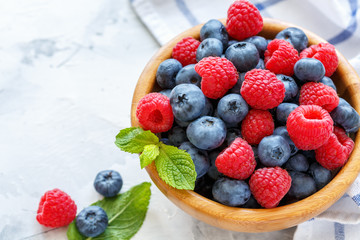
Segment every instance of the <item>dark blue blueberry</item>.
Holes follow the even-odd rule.
[[[237,138],[239,137],[242,138],[241,130],[238,128],[229,128],[227,129],[226,140],[227,146],[230,146],[233,141]]]
[[[360,127],[360,117],[358,113],[356,111],[345,99],[341,98],[339,100],[339,104],[330,114],[335,123],[341,126],[345,129],[345,131],[350,133],[357,132]]]
[[[219,172],[215,164],[215,161],[217,157],[220,153],[220,151],[218,150],[214,150],[210,152],[209,151],[208,155],[210,162],[210,167],[207,173],[207,174],[211,179],[216,180],[223,176],[223,174]]]
[[[283,103],[279,104],[276,110],[276,119],[280,124],[285,125],[287,121],[287,119],[290,113],[298,107],[298,105],[293,103]]]
[[[215,181],[206,175],[205,175],[202,177],[197,179],[196,178],[194,191],[203,196],[209,199],[213,199],[212,194],[212,189],[214,182]]]
[[[215,57],[219,57],[222,55],[223,51],[223,46],[221,41],[215,38],[207,38],[201,42],[197,50],[196,55],[196,59],[198,62],[202,59],[206,57],[212,56]]]
[[[175,80],[178,73],[181,69],[182,68],[182,64],[178,61],[175,59],[168,59],[159,64],[156,74],[156,80],[159,86],[164,89],[170,89],[174,88],[176,84]]]
[[[260,58],[258,63],[255,68],[258,69],[263,69],[264,70],[265,69],[265,65],[264,60]]]
[[[161,138],[160,141],[161,142],[167,145],[172,145],[172,144],[169,140],[168,138]]]
[[[317,160],[314,159],[316,159],[315,155],[315,151],[314,150],[310,150],[306,151],[302,150],[300,153],[306,157],[309,162],[313,162]]]
[[[97,192],[105,197],[112,197],[117,195],[120,191],[122,187],[123,183],[123,181],[121,176],[118,171],[110,170],[103,170],[97,174],[95,179],[94,182],[94,186]]]
[[[290,28],[287,28],[278,33],[275,38],[278,39],[282,39],[287,41],[291,43],[293,46],[299,53],[307,47],[308,43],[308,39],[306,35],[301,29],[293,27],[288,27]]]
[[[277,135],[269,135],[271,136],[264,137],[260,142],[258,146],[258,153],[260,161],[263,165],[270,167],[279,166],[283,165],[289,159],[290,155],[291,152],[290,147],[286,140],[281,136]]]
[[[314,58],[303,58],[296,62],[296,63],[294,67],[294,73],[295,75],[300,81],[305,82],[318,82],[324,77],[325,73],[325,68],[323,64],[318,60]]]
[[[200,30],[200,40],[203,41],[204,39],[211,38],[215,38],[221,41],[223,45],[223,48],[226,49],[228,45],[228,34],[225,27],[220,21],[215,19],[211,19],[203,25],[203,26]]]
[[[244,40],[243,41],[251,43],[255,45],[259,53],[259,55],[262,59],[264,56],[264,54],[267,48],[268,43],[266,39],[260,36],[254,36],[249,38],[248,38]]]
[[[210,116],[212,115],[214,110],[213,111],[213,106],[210,100],[206,97],[205,98],[205,106],[200,116]]]
[[[203,150],[201,150],[197,148],[192,144],[189,142],[183,142],[178,148],[184,150],[190,154],[191,158],[193,161],[195,166],[195,170],[197,174],[197,179],[205,175],[210,167],[210,161],[209,161],[207,152]]]
[[[228,44],[228,48],[229,47],[234,44],[240,42],[236,40],[229,40]]]
[[[174,87],[170,95],[170,104],[172,108],[173,112],[175,118],[181,121],[190,121],[200,116],[205,106],[205,97],[200,88],[192,84],[181,84]]]
[[[332,177],[331,171],[321,166],[319,163],[315,162],[310,165],[309,173],[314,179],[316,184],[317,190],[320,190],[322,188],[331,181]]]
[[[246,72],[242,72],[244,73],[239,73],[239,77],[236,84],[235,83],[234,87],[229,90],[230,93],[234,93],[239,94],[242,86],[243,81],[244,83],[245,77]]]
[[[286,126],[281,126],[274,129],[273,135],[279,135],[283,137],[288,143],[290,147],[291,153],[290,155],[292,156],[296,154],[298,152],[298,148],[296,147],[294,143],[290,138],[290,137],[286,128]]]
[[[215,117],[208,116],[204,116],[197,119],[189,124],[186,131],[188,139],[192,144],[201,149],[206,150],[211,150],[221,146],[224,141],[226,137],[226,127],[224,122],[220,119]]]
[[[245,208],[255,209],[262,208],[261,206],[256,200],[252,194],[249,199],[245,204],[240,207]]]
[[[190,121],[181,121],[175,118],[175,120],[176,124],[180,126],[181,127],[186,127],[192,122]]]
[[[325,76],[319,81],[322,83],[326,85],[331,87],[332,88],[336,91],[337,91],[337,89],[334,83],[331,78]]]
[[[186,132],[182,127],[176,126],[170,130],[168,134],[168,138],[171,144],[172,145],[177,147],[181,145],[184,142],[188,141],[186,134]]]
[[[293,171],[289,171],[289,175],[290,175],[292,180],[291,182],[291,186],[287,194],[291,197],[298,199],[298,200],[303,199],[313,194],[317,191],[316,186],[316,184],[313,178],[309,175],[305,173]]]
[[[170,94],[172,89],[165,89],[159,92],[160,93],[168,97],[169,98],[170,98]]]
[[[86,208],[85,208],[80,212],[76,218],[76,226],[79,232],[86,237],[95,237],[99,235],[105,231],[108,225],[108,217],[106,213],[101,207],[97,206],[90,206]]]
[[[286,170],[291,171],[306,172],[309,168],[309,164],[306,157],[304,155],[300,154],[295,154],[297,155],[292,156],[286,163],[284,167]]]
[[[285,88],[285,97],[283,101],[285,102],[292,101],[297,95],[299,91],[299,90],[298,86],[293,78],[282,74],[277,74],[276,77],[284,84]]]
[[[201,77],[195,70],[195,64],[189,64],[181,69],[176,76],[175,83],[176,81],[176,85],[182,84],[184,83],[193,84],[199,87],[200,89]]]
[[[249,109],[247,104],[240,94],[231,93],[231,94],[226,95],[219,100],[217,107],[217,112],[220,117],[227,123],[232,123],[237,124],[243,120],[247,114]]]
[[[249,199],[251,195],[250,189],[248,185],[245,181],[225,178],[220,178],[222,179],[217,180],[214,185],[212,191],[213,196],[215,200],[225,205],[230,206],[239,206],[245,204]]]
[[[228,47],[225,53],[225,57],[232,62],[239,72],[245,72],[250,70],[256,67],[259,61],[259,54],[254,44],[246,42],[239,42],[237,43],[232,45]]]

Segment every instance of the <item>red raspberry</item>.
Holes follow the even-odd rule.
[[[304,49],[300,54],[301,59],[302,58],[314,58],[322,62],[324,66],[326,71],[325,76],[330,77],[335,71],[338,65],[338,57],[336,53],[335,47],[329,43],[320,43],[317,45],[313,45],[308,48]]]
[[[168,97],[160,93],[150,93],[141,98],[137,106],[136,115],[141,125],[145,130],[149,130],[154,133],[165,132],[171,129],[173,124],[174,118],[171,105],[170,106],[170,101]]]
[[[283,83],[277,78],[275,74],[267,70],[254,69],[245,73],[245,78],[240,91],[241,94],[247,103],[252,107],[256,109],[267,110],[278,106],[283,100],[285,96],[285,87]]]
[[[241,138],[236,138],[231,144],[231,145],[218,155],[216,159],[215,164],[219,172],[220,172],[229,177],[241,180],[248,178],[254,171],[256,166],[256,162],[253,151],[250,145],[246,141]]]
[[[263,26],[263,20],[261,15],[259,11],[253,4],[248,1],[244,0],[238,0],[231,4],[227,12],[227,21],[226,23],[227,27],[227,31],[230,36],[238,40],[242,40],[257,34],[262,30]]]
[[[254,197],[260,205],[266,208],[273,208],[277,206],[281,200],[289,190],[291,186],[291,178],[287,171],[279,167],[270,167],[268,168],[263,168],[256,170],[250,178],[249,183],[250,189]]]
[[[265,56],[264,60],[266,69],[270,70],[276,74],[282,74],[290,76],[294,74],[294,70],[293,69],[295,64],[300,58],[296,49],[294,49],[292,45],[288,42],[284,40],[280,39],[274,39],[269,43],[265,52]]]
[[[241,127],[241,133],[243,137],[248,143],[252,145],[256,145],[260,143],[260,142],[263,138],[272,134],[274,130],[274,122],[272,116],[269,111],[251,109],[246,116],[242,122]]]
[[[232,62],[225,58],[215,57],[208,57],[204,58],[195,65],[195,69],[198,74],[202,77],[201,85],[201,89],[205,96],[209,98],[215,99],[220,98],[225,95],[225,93],[235,85],[239,76],[235,67]]]
[[[196,59],[196,55],[197,49],[201,42],[191,37],[185,37],[177,43],[173,49],[172,53],[172,57],[177,60],[184,66],[191,64],[195,64],[197,62]]]
[[[336,91],[332,88],[322,83],[312,82],[308,82],[301,87],[300,94],[299,103],[302,105],[316,105],[320,106],[329,112],[330,112],[339,105],[339,98]]]
[[[315,151],[316,160],[324,167],[330,170],[333,170],[344,165],[348,159],[354,147],[354,143],[352,139],[346,135],[346,132],[341,128],[335,126],[334,131],[331,135],[328,141],[323,145],[317,149]]]
[[[75,203],[68,194],[58,189],[52,189],[54,190],[47,191],[41,198],[37,212],[36,218],[39,223],[47,227],[51,227],[53,228],[65,226],[71,223],[75,219],[76,215],[77,207]]]
[[[315,105],[301,105],[291,112],[288,117],[286,126],[290,137],[293,142],[297,148],[304,150],[313,150],[318,148],[328,141],[330,136],[333,131],[333,121],[330,115],[326,110],[319,106]]]

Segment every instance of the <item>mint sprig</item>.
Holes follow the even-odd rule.
[[[165,181],[169,185],[177,189],[193,190],[195,186],[196,174],[195,167],[190,155],[185,151],[172,146],[166,145],[159,141],[158,137],[150,131],[145,131],[140,128],[132,127],[121,130],[120,132],[116,137],[115,144],[123,151],[131,153],[141,153],[140,158],[140,166],[143,168],[155,161],[155,165],[161,179]]]

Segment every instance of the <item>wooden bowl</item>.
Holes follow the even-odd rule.
[[[328,208],[342,196],[358,175],[360,168],[359,134],[356,134],[355,147],[347,163],[338,173],[329,184],[319,191],[303,200],[287,205],[270,209],[253,209],[239,208],[226,206],[206,198],[193,191],[185,190],[178,190],[171,187],[161,180],[156,170],[154,162],[146,168],[146,169],[152,180],[165,196],[170,199],[173,203],[186,212],[197,219],[217,227],[234,231],[247,232],[262,232],[279,230],[291,227],[313,218]],[[135,114],[138,101],[149,92],[155,91],[159,90],[155,80],[156,71],[160,63],[166,59],[171,58],[172,49],[178,41],[185,37],[190,36],[199,39],[199,32],[202,25],[198,25],[182,33],[173,39],[159,50],[152,58],[146,66],[139,79],[133,96],[131,114],[131,120],[132,126],[140,126],[136,118]],[[342,54],[338,52],[339,61],[339,65],[332,78],[338,90],[338,94],[345,99],[360,113],[360,80],[355,71]],[[268,39],[273,39],[277,33],[286,28],[294,25],[271,19],[264,19],[264,29],[258,34]],[[307,30],[303,29],[309,39],[309,45],[316,44],[327,41]],[[225,23],[224,18],[221,22]]]

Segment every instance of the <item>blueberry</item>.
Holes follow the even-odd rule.
[[[175,119],[176,124],[180,126],[181,127],[186,127],[192,122],[190,121],[181,121],[175,118],[174,121]]]
[[[291,101],[296,97],[299,91],[298,85],[297,84],[293,78],[282,74],[277,74],[276,77],[284,84],[285,88],[285,95],[284,102]]]
[[[262,59],[264,56],[264,54],[267,48],[268,43],[266,39],[260,36],[255,36],[248,38],[242,41],[248,42],[254,44],[257,49],[259,53],[259,55]]]
[[[319,163],[315,162],[310,165],[309,173],[314,179],[316,184],[317,190],[319,190],[329,183],[332,178],[332,176],[331,171],[321,166]]]
[[[189,142],[183,142],[178,148],[184,150],[190,154],[191,158],[193,161],[195,166],[195,170],[197,174],[197,179],[205,175],[210,167],[210,163],[209,161],[207,152],[203,150],[201,150],[197,148],[192,144]]]
[[[273,135],[279,135],[283,137],[288,143],[290,147],[291,153],[290,155],[292,156],[296,154],[298,152],[298,148],[296,147],[294,143],[290,138],[290,137],[286,128],[286,126],[281,126],[274,129]]]
[[[202,177],[197,179],[196,178],[194,191],[199,194],[209,199],[212,199],[212,189],[214,182],[214,180],[210,178],[206,175],[205,175]]]
[[[236,40],[229,40],[228,44],[228,48],[229,47],[234,44],[240,42]]]
[[[277,135],[269,135],[271,136],[264,137],[260,142],[258,146],[258,153],[260,161],[263,165],[270,167],[280,166],[284,164],[289,158],[291,152],[290,147],[286,140],[281,136]]]
[[[241,180],[230,179],[226,178],[222,178],[218,180],[217,180],[214,185],[212,191],[213,196],[215,200],[225,205],[230,206],[239,206],[245,204],[249,199],[251,195],[250,189],[247,183]]]
[[[156,74],[156,80],[159,86],[164,89],[170,89],[174,88],[176,84],[175,80],[178,73],[181,69],[182,68],[182,64],[178,61],[175,59],[168,59],[159,64]]]
[[[304,155],[300,154],[295,154],[297,155],[292,156],[286,163],[284,167],[286,170],[291,171],[306,172],[309,168],[309,164],[306,157]]]
[[[360,127],[360,117],[358,113],[356,111],[345,99],[341,98],[339,100],[339,104],[330,114],[335,123],[341,126],[345,129],[346,132],[350,133],[357,132]]]
[[[159,92],[160,93],[168,97],[169,98],[170,98],[170,94],[172,89],[165,89]]]
[[[225,53],[225,57],[232,62],[239,72],[245,72],[250,70],[256,67],[259,61],[259,54],[257,49],[254,44],[246,42],[239,42],[237,43],[232,45],[228,47]]]
[[[249,199],[245,204],[240,207],[245,208],[255,209],[262,208],[261,206],[256,200],[252,194]]]
[[[90,206],[86,208],[85,208],[80,212],[76,218],[76,226],[79,232],[83,235],[87,237],[95,237],[99,235],[105,231],[108,225],[108,217],[106,213],[101,207],[97,206]]]
[[[314,150],[310,150],[306,151],[302,150],[300,153],[306,157],[309,162],[313,162],[317,160],[314,159],[316,159],[315,155],[315,151]]]
[[[168,134],[168,138],[171,144],[172,145],[177,147],[181,145],[184,142],[188,141],[186,134],[186,132],[182,127],[176,126],[171,129]]]
[[[293,197],[299,200],[307,197],[311,195],[317,191],[315,182],[313,178],[309,175],[305,173],[293,171],[289,171],[289,175],[290,175],[292,180],[291,182],[291,186],[288,193],[287,194],[291,197]]]
[[[298,107],[298,105],[293,103],[280,103],[276,110],[276,119],[280,124],[285,125],[287,121],[287,119],[290,113]]]
[[[123,183],[122,177],[121,176],[117,171],[111,170],[105,170],[98,173],[94,181],[94,186],[97,192],[105,197],[112,197],[117,195],[120,191],[122,187]]]
[[[221,41],[215,38],[207,38],[201,42],[197,50],[196,55],[196,61],[198,61],[198,62],[202,59],[206,57],[212,56],[215,57],[219,57],[222,55],[223,51],[223,46]]]
[[[208,156],[210,161],[210,167],[207,173],[207,174],[211,179],[216,180],[223,176],[223,174],[219,172],[215,164],[215,161],[217,157],[220,153],[220,151],[216,150],[212,150],[214,151],[209,152]]]
[[[168,138],[161,138],[160,141],[161,142],[167,145],[172,145],[172,144],[169,140]]]
[[[282,39],[287,41],[291,43],[293,46],[299,53],[307,47],[308,43],[308,39],[306,35],[301,29],[293,27],[288,27],[290,28],[287,28],[278,33],[275,38],[278,39]]]
[[[227,129],[226,140],[227,146],[230,146],[233,141],[237,138],[239,137],[242,138],[241,130],[238,128],[229,128]]]
[[[217,113],[219,114],[220,118],[224,120],[227,123],[234,123],[236,124],[240,122],[244,119],[247,114],[249,109],[247,104],[240,94],[231,93],[231,94],[226,95],[219,100],[217,107]]]
[[[206,150],[211,150],[221,146],[224,141],[226,137],[226,127],[224,122],[220,119],[215,117],[208,116],[204,116],[197,119],[189,124],[186,131],[188,139],[192,144],[201,149]]]
[[[334,83],[331,78],[325,76],[319,81],[322,83],[326,85],[331,87],[332,88],[336,91],[337,91],[337,89]]]
[[[205,97],[205,107],[203,109],[202,114],[201,112],[200,116],[211,116],[214,110],[213,111],[213,106],[210,100],[208,99],[210,98]]]
[[[245,77],[246,72],[242,72],[244,73],[239,73],[239,77],[236,84],[235,83],[234,87],[229,90],[230,93],[235,93],[239,94],[242,86],[243,81],[244,83]]]
[[[228,34],[225,27],[220,21],[215,19],[212,19],[210,20],[204,24],[200,30],[200,40],[203,41],[204,39],[211,38],[215,38],[221,41],[224,49],[228,46]]]
[[[184,83],[193,84],[199,87],[200,89],[201,77],[195,70],[195,64],[189,64],[181,69],[176,76],[176,77],[175,81],[176,85],[182,84]]]
[[[192,84],[181,84],[174,87],[170,95],[170,104],[172,108],[173,112],[175,118],[181,121],[190,121],[200,116],[205,106],[205,97],[201,90],[196,86]]]
[[[255,68],[258,69],[263,69],[264,70],[265,69],[265,65],[264,60],[260,58],[258,63]]]
[[[296,62],[296,63],[294,67],[294,73],[295,75],[300,81],[305,82],[318,82],[324,77],[325,73],[325,68],[323,64],[318,60],[314,58],[303,58]]]

